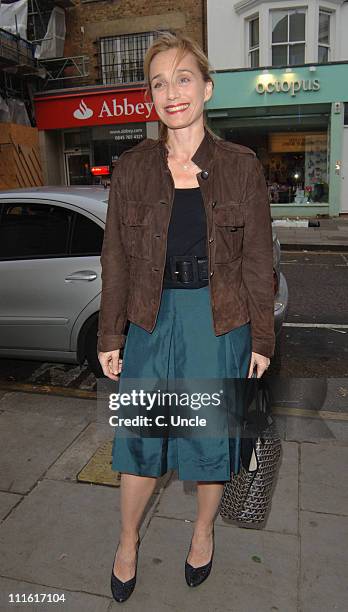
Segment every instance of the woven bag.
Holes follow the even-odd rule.
[[[225,483],[219,508],[219,512],[222,517],[234,520],[242,527],[260,527],[264,523],[271,499],[272,490],[278,468],[281,451],[281,442],[271,413],[271,403],[269,391],[266,383],[257,378],[252,400],[247,407],[242,428],[241,447],[241,465],[239,473],[231,475],[231,480]]]

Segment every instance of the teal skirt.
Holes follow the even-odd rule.
[[[155,328],[151,334],[131,321],[124,349],[122,371],[120,377],[119,392],[122,392],[122,381],[128,379],[198,379],[247,378],[251,356],[251,336],[250,321],[220,336],[214,334],[209,286],[196,289],[163,289],[160,307]],[[195,436],[191,438],[174,436],[154,437],[135,435],[118,435],[116,427],[112,450],[112,470],[143,476],[160,477],[169,470],[177,470],[178,480],[203,481],[228,481],[233,473],[238,473],[240,469],[240,437],[237,427],[231,438],[229,431],[219,437]]]

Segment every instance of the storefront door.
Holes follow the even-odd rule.
[[[341,212],[347,214],[348,214],[348,126],[345,126],[343,132],[343,143],[342,166],[342,179],[341,202]]]
[[[88,185],[93,183],[93,179],[92,175],[90,171],[91,163],[90,156],[89,152],[83,153],[80,152],[76,153],[66,153],[65,155],[66,177],[67,185]]]

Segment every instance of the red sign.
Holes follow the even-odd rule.
[[[95,166],[90,168],[91,172],[94,176],[108,175],[110,174],[110,170],[109,166]]]
[[[82,91],[47,95],[38,93],[34,97],[37,127],[42,130],[98,125],[119,124],[138,122],[157,121],[158,117],[152,101],[145,94],[145,88],[134,89]]]

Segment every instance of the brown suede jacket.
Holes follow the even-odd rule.
[[[252,149],[212,136],[205,128],[205,136],[191,160],[202,170],[197,176],[203,197],[207,220],[207,245],[210,294],[215,335],[221,335],[251,320],[252,350],[269,358],[274,354],[275,341],[274,320],[273,255],[271,217],[266,183],[261,163]],[[125,342],[125,326],[128,319],[150,332],[154,330],[160,305],[166,254],[167,235],[173,203],[175,186],[167,162],[167,148],[162,140],[146,139],[121,155],[117,161],[112,174],[105,230],[101,256],[102,274],[102,287],[97,349],[99,353],[122,348]]]

